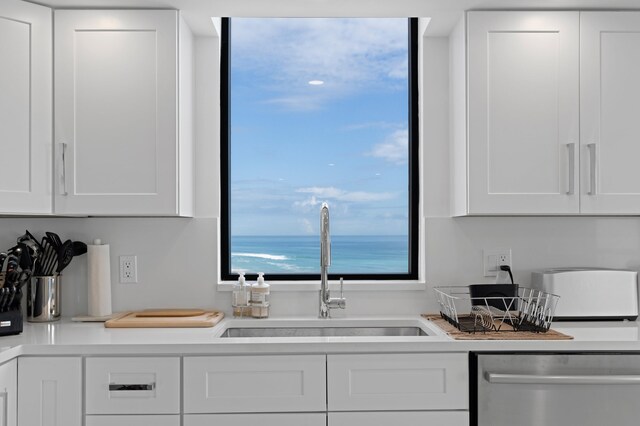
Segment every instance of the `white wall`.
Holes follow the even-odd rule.
[[[196,69],[196,218],[0,218],[0,248],[7,248],[27,229],[39,236],[46,230],[58,232],[62,237],[88,242],[99,237],[111,246],[114,311],[152,307],[197,307],[222,309],[229,313],[230,293],[216,291],[217,225],[218,203],[217,199],[218,141],[217,71],[218,40],[214,38],[198,38],[195,43]],[[429,286],[491,281],[482,276],[482,248],[507,247],[512,248],[515,277],[521,284],[528,284],[531,270],[549,267],[580,265],[640,269],[640,218],[573,217],[449,218],[448,46],[445,38],[425,39],[423,54],[424,121],[421,129],[424,140],[424,209],[426,217],[426,275]],[[425,291],[368,291],[348,292],[348,315],[414,314],[437,309],[429,288]],[[86,313],[86,256],[72,261],[64,276],[62,312],[65,317]],[[277,315],[314,315],[317,311],[317,296],[315,292],[274,292],[272,296],[272,314]],[[118,284],[118,255],[138,255],[138,284]]]

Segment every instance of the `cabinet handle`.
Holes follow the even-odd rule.
[[[636,385],[640,384],[640,375],[539,375],[517,374],[507,374],[491,373],[485,372],[485,378],[489,383],[504,384],[533,384],[566,385]]]
[[[61,151],[61,180],[62,188],[60,194],[60,195],[67,196],[68,194],[66,184],[66,152],[67,144],[65,143],[60,143]]]
[[[587,145],[589,151],[590,167],[589,184],[589,188],[588,195],[596,195],[596,143],[591,143]]]
[[[568,155],[568,174],[569,172],[568,181],[568,189],[566,193],[568,195],[573,195],[575,188],[575,182],[574,178],[575,174],[575,143],[567,143]]]
[[[143,384],[118,384],[110,383],[109,386],[109,391],[151,391],[155,389],[155,383]]]

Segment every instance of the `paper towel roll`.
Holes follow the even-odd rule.
[[[88,265],[88,315],[92,317],[100,317],[112,315],[111,292],[110,261],[109,244],[101,244],[101,240],[95,240],[93,245],[87,245]]]

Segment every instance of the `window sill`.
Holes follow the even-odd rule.
[[[426,283],[421,281],[353,281],[344,283],[344,290],[349,292],[356,291],[424,291],[427,287]],[[282,281],[269,281],[271,292],[290,291],[300,292],[307,291],[320,291],[320,283],[317,281],[298,281],[294,282]],[[235,282],[225,281],[217,283],[217,290],[223,292],[228,291],[232,291]],[[339,282],[331,282],[329,287],[331,291],[339,291],[340,287]]]

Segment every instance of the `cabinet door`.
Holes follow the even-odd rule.
[[[82,406],[81,359],[76,357],[20,357],[18,361],[18,417],[20,426],[80,426],[82,422]]]
[[[322,355],[276,355],[274,356],[234,356],[188,357],[184,358],[183,373],[183,411],[190,414],[255,412],[256,413],[279,412],[326,412],[326,357]]]
[[[468,12],[467,42],[468,68],[468,214],[567,214],[579,212],[579,181],[578,177],[579,141],[579,12]]]
[[[581,212],[589,214],[640,214],[640,168],[638,164],[640,153],[640,77],[640,12],[583,12],[581,16],[581,129],[582,183]]]
[[[327,417],[325,413],[288,413],[276,414],[263,413],[259,414],[216,414],[184,415],[184,426],[254,426],[258,425],[263,426],[326,426],[327,422]],[[353,423],[354,426],[359,423]]]
[[[355,425],[378,426],[413,425],[428,426],[469,426],[469,413],[465,411],[448,411],[426,412],[415,411],[413,412],[365,412],[343,413],[328,413],[328,426],[351,426]]]
[[[414,354],[348,354],[327,356],[327,377],[328,411],[359,411],[430,410],[467,410],[469,406],[468,401],[468,361],[466,353],[418,353]]]
[[[0,4],[0,187],[0,214],[11,214],[52,213],[51,179],[52,63],[52,32],[51,9],[41,6],[16,0],[2,0]]]
[[[54,186],[56,213],[65,214],[137,215],[176,215],[178,207],[177,170],[177,12],[169,10],[56,10],[55,15],[55,122],[56,170]]]
[[[17,426],[17,360],[15,359],[0,366],[0,426]]]

